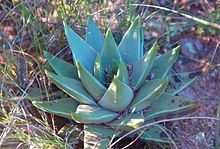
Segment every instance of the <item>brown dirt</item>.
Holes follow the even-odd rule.
[[[189,87],[180,93],[180,95],[186,97],[191,98],[197,101],[200,105],[198,113],[193,116],[204,117],[216,117],[217,113],[217,107],[220,101],[220,66],[219,68],[220,60],[220,56],[219,37],[198,37],[186,35],[188,36],[183,38],[180,41],[182,49],[182,55],[190,59],[179,59],[175,66],[175,70],[178,72],[191,71],[202,71],[201,75],[198,76],[198,80]],[[180,121],[175,123],[175,124],[178,129],[176,133],[180,141],[180,145],[182,149],[187,149],[191,148],[200,149],[213,148],[215,145],[216,121],[203,118],[199,119],[196,119]],[[190,49],[185,46],[186,42],[191,42],[194,46],[194,53],[190,52]],[[207,41],[203,39],[209,38]],[[200,42],[198,45],[198,41]]]

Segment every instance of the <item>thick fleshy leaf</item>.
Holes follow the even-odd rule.
[[[90,94],[90,95],[98,101],[104,94],[106,92],[107,88],[98,81],[91,73],[86,70],[84,66],[79,62],[77,62],[78,73],[79,77],[81,80],[81,81],[86,89]]]
[[[106,127],[98,125],[84,125],[84,149],[90,149],[95,148],[100,149],[104,149],[108,148],[109,145],[111,141],[112,137],[117,137],[120,133],[121,132],[117,132],[109,127]]]
[[[118,46],[119,51],[122,57],[124,62],[127,64],[133,64],[139,60],[142,56],[143,52],[143,34],[142,30],[140,26],[140,17],[138,16],[131,25],[130,27],[125,34],[122,39],[119,45]]]
[[[189,110],[193,108],[195,108],[196,105],[195,102],[190,99],[187,99],[179,96],[175,96],[167,93],[163,93],[158,99],[153,102],[146,112],[146,114],[145,118],[149,120],[150,119],[157,117],[164,116],[168,114],[173,114],[184,111],[185,110]]]
[[[157,47],[158,49],[157,43],[155,42],[152,47],[138,62],[134,64],[131,78],[131,83],[135,90],[136,89],[143,83],[143,82],[146,78],[149,73],[150,72],[154,62],[155,57],[157,52]]]
[[[59,128],[58,127],[58,132],[56,133],[59,137],[63,138],[67,137],[68,134],[68,143],[72,142],[76,142],[76,140],[79,141],[83,141],[84,139],[84,133],[81,132],[83,131],[78,128],[77,127],[78,126],[74,125],[75,127],[71,127],[73,126],[66,124],[68,125],[64,125],[61,129]],[[60,120],[59,118],[58,120]],[[57,119],[56,120],[57,122]]]
[[[45,70],[46,75],[50,78],[55,85],[72,97],[76,100],[81,103],[87,104],[96,105],[96,104],[93,98],[91,97],[90,96],[84,88],[82,83],[74,79],[62,76],[58,76],[50,72],[46,71]]]
[[[147,129],[141,129],[137,131],[136,131],[127,137],[135,138],[134,137],[141,134],[143,134],[140,137],[141,140],[145,142],[149,142],[150,141],[155,142],[159,144],[162,143],[162,144],[165,143],[171,144],[172,142],[169,138],[164,131],[169,132],[169,130],[163,126],[158,124],[155,124],[155,125],[147,127],[145,128]],[[175,139],[172,140],[176,141]]]
[[[95,49],[97,53],[101,54],[102,49],[104,44],[104,38],[102,34],[98,28],[96,24],[93,20],[92,17],[89,16],[88,18],[87,29],[86,38],[86,42],[90,45]]]
[[[141,27],[139,32],[140,36],[139,34],[140,40],[140,57],[139,60],[144,54],[144,29],[145,28]]]
[[[106,37],[104,43],[104,47],[101,54],[101,62],[103,69],[112,68],[114,66],[114,62],[115,62],[119,63],[120,61],[120,54],[118,50],[118,48],[115,42],[114,38],[110,29],[109,29],[106,34]]]
[[[177,47],[175,48],[171,51],[169,51],[157,59],[155,60],[152,70],[154,74],[154,79],[161,79],[165,78],[175,62],[179,54],[180,49],[181,48]]]
[[[75,112],[78,105],[78,103],[71,98],[62,98],[64,99],[60,99],[51,101],[34,101],[32,102],[34,106],[35,106],[40,109],[47,112],[52,113],[59,116],[71,119],[71,114]]]
[[[166,92],[171,94],[174,95],[178,93],[187,87],[197,79],[196,73],[198,72],[183,72],[185,73],[180,73],[172,74],[168,76],[169,80],[169,84],[167,90],[166,88]]]
[[[93,71],[95,61],[97,53],[92,47],[88,44],[78,35],[66,24],[64,24],[64,27],[67,39],[69,44],[72,51],[73,56],[75,61],[80,61],[85,68],[90,72],[92,73]]]
[[[102,83],[104,83],[105,78],[104,74],[105,73],[101,71],[104,70],[100,67],[102,67],[101,64],[101,60],[100,55],[98,52],[96,59],[94,69],[94,75],[96,79],[97,79]]]
[[[100,105],[112,111],[117,111],[115,112],[123,111],[130,103],[134,95],[131,89],[125,84],[116,78],[115,78],[110,85],[108,89],[104,95],[99,102]]]
[[[77,68],[73,65],[58,58],[46,51],[44,51],[44,55],[50,65],[57,74],[61,76],[64,76],[76,79],[78,80],[79,79],[77,73]]]
[[[110,123],[109,125],[114,128],[126,131],[130,131],[134,129],[138,128],[143,124],[145,120],[144,117],[142,113],[134,113],[116,120]]]
[[[24,98],[32,101],[40,101],[43,99],[41,99],[43,96],[44,95],[47,93],[45,89],[43,89],[40,87],[32,87],[28,88],[26,97]],[[58,91],[58,94],[62,92],[63,91]],[[57,95],[57,92],[56,93]]]
[[[123,61],[121,59],[120,61],[120,65],[119,63],[117,74],[117,78],[122,82],[126,84],[128,84],[128,72],[126,67]]]
[[[82,104],[78,106],[75,113],[72,114],[72,118],[77,122],[87,124],[97,124],[109,122],[113,120],[119,116],[119,114],[109,111],[97,106],[86,105],[82,105]]]
[[[161,80],[157,79],[159,80],[151,80],[146,82],[137,93],[134,99],[133,100],[132,105],[131,103],[130,111],[140,111],[148,107],[163,93],[166,88],[168,81],[165,79]]]

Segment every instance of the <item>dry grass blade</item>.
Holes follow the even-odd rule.
[[[193,21],[198,22],[204,25],[206,25],[212,27],[213,27],[220,30],[220,25],[215,23],[204,20],[197,17],[192,16],[182,12],[175,10],[164,7],[153,5],[137,4],[129,4],[132,6],[136,6],[149,7],[163,10],[171,12],[177,14],[181,15]]]

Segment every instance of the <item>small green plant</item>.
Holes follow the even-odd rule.
[[[127,31],[118,46],[116,43],[110,29],[107,31],[105,39],[90,16],[89,18],[86,37],[85,41],[80,37],[66,24],[64,24],[65,31],[73,56],[75,66],[58,58],[47,52],[44,52],[45,57],[55,73],[50,72],[46,70],[45,73],[55,85],[68,94],[71,98],[66,98],[49,101],[34,101],[33,104],[40,109],[75,121],[84,125],[84,148],[107,148],[115,137],[119,137],[125,133],[136,129],[148,123],[153,122],[168,115],[185,114],[186,111],[191,110],[197,105],[191,99],[187,99],[174,95],[191,83],[193,80],[184,80],[188,78],[189,73],[182,73],[173,76],[170,72],[171,68],[178,56],[180,49],[181,48],[177,47],[160,56],[157,53],[158,46],[156,42],[153,45],[145,54],[143,47],[144,42],[143,33],[139,17],[136,18]],[[172,143],[168,136],[164,135],[165,128],[161,125],[157,126],[151,126],[146,129],[140,137],[144,141],[151,141],[164,144],[168,143]],[[127,136],[132,137],[140,134],[141,130],[138,130]],[[178,83],[183,79],[185,82],[185,84]],[[168,87],[168,83],[172,84],[173,88]]]

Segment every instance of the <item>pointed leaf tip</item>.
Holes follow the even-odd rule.
[[[177,59],[180,51],[180,47],[179,46],[175,48],[174,49],[167,52],[155,60],[152,70],[155,75],[154,78],[157,79],[162,79],[166,77],[173,65]]]
[[[116,77],[121,81],[126,84],[128,84],[128,80],[129,76],[128,78],[128,72],[126,66],[122,60],[121,58],[120,63],[118,67],[117,76]]]
[[[96,57],[97,53],[92,47],[88,44],[77,34],[67,25],[64,26],[64,27],[67,39],[73,54],[74,60],[76,60],[80,61],[85,68],[90,72],[93,73],[93,70]]]
[[[63,23],[64,28],[67,24],[64,20]]]
[[[133,70],[131,78],[131,83],[134,88],[134,89],[138,89],[140,86],[145,80],[147,76],[150,72],[154,62],[155,57],[157,53],[157,49],[158,47],[156,42],[155,42],[152,47],[138,62],[134,64]]]
[[[81,82],[74,79],[63,76],[58,76],[53,73],[49,72],[50,71],[45,71],[45,73],[52,81],[55,85],[72,97],[79,102],[82,103],[94,105],[96,105],[96,102],[94,100],[87,92],[84,88],[82,83]]]
[[[45,57],[50,65],[57,74],[61,76],[64,76],[76,79],[77,80],[79,80],[76,67],[73,65],[61,59],[60,59],[46,51],[43,51]],[[66,69],[63,69],[64,68]]]
[[[75,112],[76,109],[78,105],[78,103],[71,98],[62,98],[64,99],[59,99],[51,101],[34,101],[32,102],[34,106],[44,111],[55,114],[56,115],[71,119],[71,116],[73,112]]]
[[[159,80],[150,80],[145,83],[140,89],[137,93],[136,96],[133,101],[130,108],[130,111],[134,110],[136,111],[140,111],[150,106],[157,98],[161,96],[161,95],[164,91],[165,90],[168,83],[168,80],[166,79],[161,80],[157,79]]]
[[[89,45],[90,45],[95,49],[97,53],[101,54],[102,49],[104,44],[104,38],[102,34],[98,28],[96,24],[93,20],[91,16],[88,17],[87,26],[86,41]]]
[[[81,81],[86,89],[92,96],[94,98],[98,101],[104,94],[106,92],[107,88],[98,81],[92,74],[87,71],[79,61],[77,61],[77,65],[79,77],[80,77]]]
[[[108,89],[104,95],[99,102],[100,105],[112,111],[119,112],[119,111],[123,111],[130,103],[133,98],[134,95],[132,89],[131,91],[130,87],[125,84],[116,78],[115,78],[110,85]]]
[[[142,56],[143,52],[143,35],[140,23],[140,17],[136,17],[136,18],[127,31],[123,37],[121,41],[118,46],[119,51],[122,57],[124,62],[127,64],[133,64],[139,60]]]
[[[109,68],[113,68],[114,66],[114,60],[117,63],[121,62],[120,61],[120,57],[121,57],[119,52],[118,49],[117,45],[112,34],[111,30],[109,29],[108,29],[104,43],[104,47],[101,54],[101,62],[102,66],[101,66],[103,70],[102,69],[103,73],[105,69]]]
[[[105,78],[104,73],[102,70],[104,70],[102,68],[101,61],[101,57],[99,53],[98,52],[96,59],[94,69],[94,74],[95,78],[101,82],[102,83],[104,83]]]

